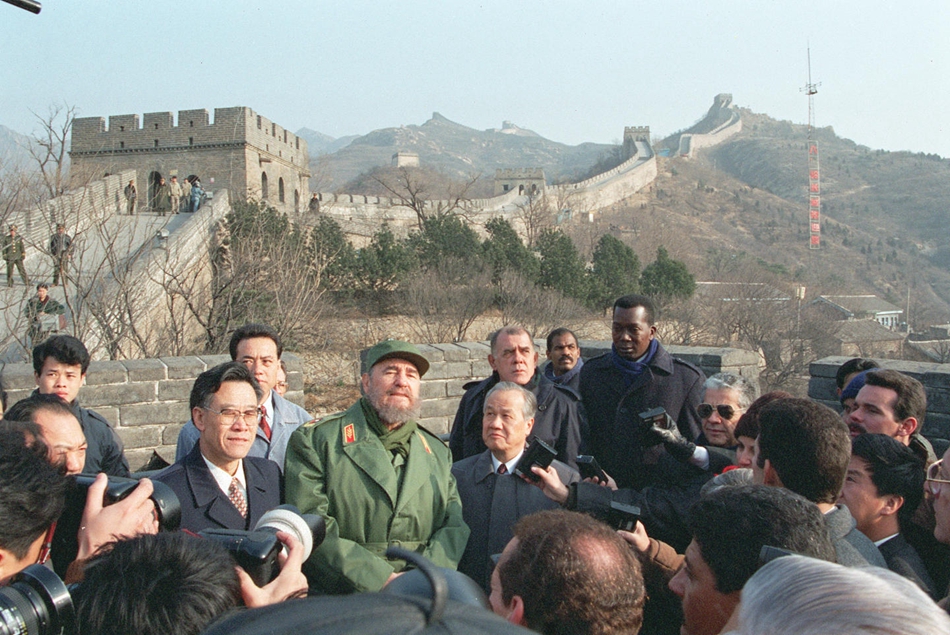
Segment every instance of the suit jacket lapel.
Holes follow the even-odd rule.
[[[266,492],[264,486],[265,479],[258,466],[245,459],[242,463],[244,469],[247,495],[248,499],[248,523],[249,527],[253,527],[263,514],[268,510],[264,509]]]
[[[197,445],[186,463],[186,473],[189,485],[195,498],[196,506],[211,520],[220,526],[226,528],[247,528],[247,523],[228,498],[218,486],[201,456]]]

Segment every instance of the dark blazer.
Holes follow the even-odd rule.
[[[587,426],[585,413],[578,394],[568,386],[557,384],[536,371],[533,381],[534,387],[529,389],[535,394],[538,404],[531,438],[539,438],[556,449],[558,460],[572,467],[576,468],[576,457],[581,451]],[[498,373],[494,371],[491,376],[481,381],[467,383],[464,387],[466,391],[461,400],[451,430],[449,444],[454,461],[478,455],[487,449],[482,439],[482,423],[484,403],[487,394],[500,380]]]
[[[489,556],[501,552],[512,537],[513,525],[522,517],[542,510],[558,508],[557,504],[549,499],[536,487],[513,475],[499,475],[494,473],[490,450],[455,463],[452,467],[462,504],[463,518],[471,531],[466,548],[457,569],[467,575],[488,591],[492,568],[489,562]],[[579,473],[564,464],[556,461],[552,463],[565,485],[579,480]]]
[[[704,395],[704,375],[698,368],[669,354],[662,345],[658,345],[655,355],[644,371],[631,385],[627,386],[623,373],[614,366],[610,352],[586,361],[580,373],[580,392],[588,423],[586,447],[598,460],[603,469],[614,478],[619,487],[631,487],[639,489],[658,482],[661,477],[652,469],[662,452],[662,446],[645,448],[640,435],[638,413],[657,407],[663,407],[674,420],[683,436],[694,442],[701,432],[700,419],[696,410]]]
[[[242,461],[247,486],[248,518],[244,519],[215,481],[200,452],[200,446],[196,445],[189,454],[157,475],[155,479],[168,485],[178,496],[181,507],[181,528],[194,532],[209,528],[221,528],[241,530],[253,528],[264,513],[281,504],[282,494],[280,472],[274,461],[247,456]]]
[[[907,541],[902,534],[898,534],[877,547],[883,556],[890,570],[907,578],[915,583],[935,600],[940,599],[935,586],[921,558],[914,548]]]

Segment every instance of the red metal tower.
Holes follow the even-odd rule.
[[[809,188],[808,194],[809,200],[809,249],[820,249],[821,241],[820,167],[818,142],[814,139],[815,123],[814,98],[821,83],[812,83],[810,63],[810,46],[808,52],[808,82],[802,90],[808,95],[808,102],[809,108],[807,137]]]

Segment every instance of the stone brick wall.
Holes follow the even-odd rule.
[[[228,355],[212,355],[116,361],[93,361],[88,371],[85,385],[81,390],[78,398],[81,405],[99,412],[109,421],[124,442],[126,455],[133,470],[139,469],[156,450],[168,462],[173,462],[178,432],[190,418],[188,405],[191,388],[197,375],[212,366],[231,360]],[[6,402],[9,406],[30,394],[35,387],[32,364],[7,364],[0,373],[0,381],[6,394]],[[296,403],[303,405],[303,376],[301,359],[290,353],[284,353],[283,358],[287,367],[289,388],[287,398]]]
[[[435,433],[444,433],[449,431],[466,383],[486,378],[492,372],[487,360],[490,350],[487,342],[463,342],[455,344],[420,345],[420,349],[430,362],[430,369],[424,377],[421,384],[422,412],[420,423]],[[726,348],[686,347],[671,346],[666,349],[679,357],[700,367],[707,376],[724,371],[736,372],[757,379],[759,374],[758,357],[750,351]],[[585,359],[610,351],[610,342],[600,341],[580,341]],[[546,342],[536,339],[535,344],[543,361]],[[360,353],[361,363],[365,361],[365,350]]]
[[[924,385],[927,395],[927,413],[922,430],[923,434],[929,438],[944,440],[950,439],[950,364],[925,363],[896,360],[876,359],[883,368],[892,369],[906,374],[918,380]],[[836,393],[835,375],[839,366],[851,357],[832,356],[821,359],[810,364],[808,393],[809,397],[840,411],[840,406]]]

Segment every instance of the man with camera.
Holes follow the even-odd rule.
[[[519,518],[538,511],[558,507],[539,490],[514,473],[525,452],[528,437],[532,431],[537,403],[533,393],[512,382],[500,382],[489,391],[485,398],[482,436],[488,449],[481,454],[456,462],[451,469],[456,479],[462,504],[464,520],[472,531],[458,569],[488,590],[491,570],[488,557],[502,551],[512,536],[512,527]],[[578,472],[555,460],[553,468],[563,483],[568,484],[579,479]]]
[[[181,507],[181,528],[194,532],[208,528],[249,529],[255,526],[262,514],[281,503],[280,472],[274,461],[247,455],[254,441],[261,415],[259,403],[263,391],[244,364],[229,362],[203,372],[196,378],[190,397],[192,420],[200,435],[198,443],[189,454],[159,474],[155,480],[168,484],[178,497]]]
[[[285,466],[287,502],[296,505],[302,512],[322,515],[326,522],[326,539],[304,566],[311,587],[325,593],[341,594],[362,591],[379,591],[387,581],[409,568],[405,561],[385,557],[388,546],[400,546],[420,553],[439,566],[456,568],[470,533],[464,522],[449,451],[437,436],[418,426],[420,379],[429,368],[429,362],[413,344],[387,339],[368,350],[361,380],[364,397],[346,411],[300,427],[290,438]]]

